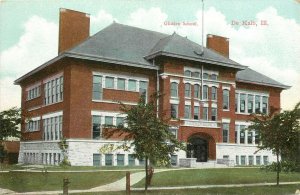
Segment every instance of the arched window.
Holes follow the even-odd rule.
[[[211,96],[212,100],[217,100],[217,87],[212,87],[211,94],[212,92],[212,98]]]
[[[178,97],[178,84],[176,82],[172,82],[171,85],[171,97]]]
[[[184,72],[184,76],[191,77],[191,71],[187,70]]]
[[[229,110],[229,90],[225,89],[223,91],[223,109],[225,110]]]
[[[203,88],[203,99],[208,99],[208,86],[204,85]]]
[[[216,74],[212,74],[211,76],[211,80],[217,80],[217,75]]]
[[[187,83],[185,85],[185,97],[191,97],[191,84]]]
[[[192,72],[192,77],[199,78],[200,78],[200,72],[195,71],[197,72]]]
[[[209,74],[207,73],[203,73],[203,79],[209,79]]]
[[[200,85],[196,84],[194,86],[194,98],[200,99],[200,94],[201,96],[200,89]]]

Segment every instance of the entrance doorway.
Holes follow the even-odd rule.
[[[207,140],[200,137],[198,137],[194,136],[196,137],[191,137],[188,141],[189,144],[187,146],[187,158],[194,158],[198,159],[195,161],[200,162],[207,162],[208,158],[208,144]]]

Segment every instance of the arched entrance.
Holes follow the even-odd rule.
[[[199,136],[193,136],[188,139],[187,152],[187,158],[194,158],[198,159],[195,161],[200,162],[207,162],[208,158],[208,141],[205,139]]]

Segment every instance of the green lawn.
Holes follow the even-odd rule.
[[[30,168],[33,170],[44,170],[45,168],[49,171],[78,171],[97,170],[133,170],[144,170],[144,167],[142,166],[102,166],[98,167],[90,166],[70,166],[66,167],[56,166],[49,166],[41,168],[43,167],[36,168]]]
[[[189,186],[194,185],[217,184],[236,184],[257,183],[272,182],[276,182],[276,172],[268,172],[261,170],[257,168],[228,168],[226,169],[189,169],[172,171],[168,171],[154,174],[152,181],[152,186],[158,187],[165,186]],[[280,173],[280,181],[300,181],[300,173]],[[144,179],[138,183],[133,186],[135,187],[144,187]]]
[[[70,182],[69,189],[87,189],[98,186],[113,182],[126,176],[124,171],[113,171],[111,172],[105,172],[73,173],[50,173],[52,172],[44,173],[20,172],[0,173],[0,188],[8,189],[19,192],[37,191],[58,190],[62,190],[63,178],[68,177]]]
[[[150,195],[200,195],[198,194],[205,195],[259,195],[281,195],[294,194],[296,190],[296,189],[300,189],[300,185],[280,185],[279,187],[275,186],[271,186],[249,187],[243,187],[223,188],[219,188],[197,189],[193,189],[171,190],[152,190],[154,191],[149,190],[147,194]],[[110,192],[88,193],[80,193],[78,194],[85,195],[123,195],[127,194],[124,191],[120,192]],[[132,190],[131,195],[143,195],[146,194],[142,191],[133,191]]]

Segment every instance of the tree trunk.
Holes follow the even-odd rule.
[[[146,157],[145,160],[145,170],[146,174],[145,181],[145,195],[147,193],[148,183],[148,157]]]
[[[279,152],[276,153],[277,159],[277,186],[279,186],[279,179],[280,167],[279,156]]]

